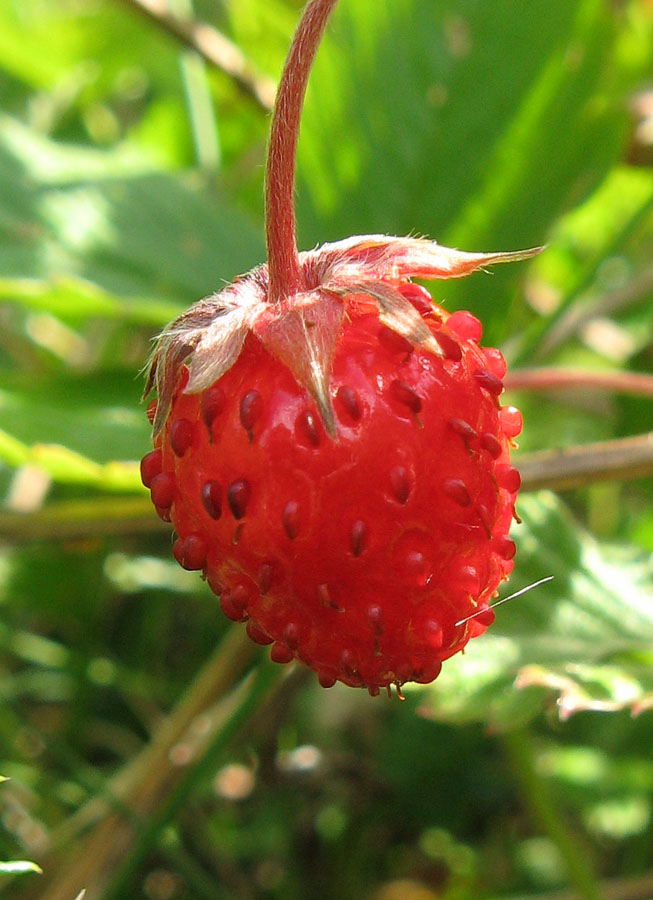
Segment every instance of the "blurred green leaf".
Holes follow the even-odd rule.
[[[523,16],[509,0],[487,4],[464,0],[433,4],[401,0],[382,6],[363,0],[350,0],[336,12],[333,28],[317,60],[309,89],[299,149],[299,220],[305,245],[344,236],[348,230],[360,233],[389,231],[426,233],[449,245],[472,250],[512,249],[545,243],[555,217],[597,185],[620,153],[626,126],[626,111],[621,107],[619,73],[611,64],[618,22],[616,13],[600,0],[571,0],[565,4],[536,0]],[[488,277],[438,286],[436,293],[454,307],[463,303],[482,316],[491,341],[505,336],[505,319],[514,297],[514,285],[523,275],[523,267],[510,267]]]
[[[7,236],[0,249],[0,277],[19,280],[29,276],[61,288],[67,279],[88,281],[96,292],[112,294],[122,298],[156,296],[188,305],[264,259],[262,237],[243,215],[233,209],[223,195],[199,176],[174,176],[154,170],[148,160],[127,148],[110,152],[54,144],[5,116],[0,119],[0,219]]]
[[[13,467],[28,465],[35,465],[47,472],[54,480],[62,483],[88,485],[99,489],[130,492],[142,491],[138,464],[134,462],[124,462],[116,461],[100,464],[65,446],[53,444],[37,444],[29,446],[19,441],[9,434],[0,430],[0,460]]]
[[[555,579],[497,611],[497,621],[488,632],[468,645],[464,654],[446,661],[439,679],[424,691],[424,710],[430,715],[457,722],[481,720],[500,730],[516,727],[539,712],[546,694],[560,694],[559,708],[563,717],[581,709],[636,709],[653,697],[653,585],[650,559],[636,554],[631,548],[603,546],[582,529],[554,494],[543,493],[520,498],[519,513],[523,520],[514,533],[518,548],[516,572],[524,585],[552,574]],[[524,689],[516,691],[515,681]]]
[[[29,872],[33,872],[38,874],[42,874],[42,869],[35,863],[22,860],[15,860],[17,861],[0,862],[0,874],[10,875],[23,874]]]

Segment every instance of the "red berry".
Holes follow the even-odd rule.
[[[467,311],[462,310],[452,313],[447,320],[447,328],[454,333],[457,338],[462,341],[468,340],[478,342],[482,336],[482,324],[477,318]]]
[[[140,468],[142,484],[146,487],[151,487],[153,479],[162,472],[162,455],[160,450],[154,450],[144,456],[141,462]]]
[[[481,326],[471,314],[459,312],[448,318],[438,306],[422,316],[412,304],[424,294],[422,287],[406,300],[407,283],[380,282],[411,311],[410,328],[385,315],[381,326],[373,293],[345,296],[325,368],[326,393],[322,396],[303,367],[298,339],[287,313],[263,303],[252,323],[233,362],[208,385],[194,388],[193,360],[174,369],[176,383],[169,385],[170,369],[161,368],[158,404],[168,411],[156,437],[158,450],[146,455],[142,466],[157,507],[167,510],[179,535],[173,553],[184,568],[203,569],[228,619],[245,622],[252,641],[272,645],[271,658],[279,663],[299,659],[314,669],[324,687],[339,681],[378,693],[381,687],[411,680],[425,682],[437,677],[442,661],[464,647],[471,636],[482,633],[493,616],[486,612],[461,626],[455,623],[488,605],[499,584],[510,572],[515,548],[508,536],[520,475],[509,463],[509,438],[518,433],[519,415],[513,407],[500,408],[497,399],[502,387],[494,355],[488,360],[476,342]],[[194,343],[176,331],[171,339]]]

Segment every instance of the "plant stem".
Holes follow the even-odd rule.
[[[223,641],[199,672],[178,704],[161,724],[148,745],[109,782],[106,794],[95,798],[77,815],[78,825],[91,824],[90,830],[72,846],[51,855],[43,862],[47,880],[39,884],[39,900],[67,900],[83,887],[88,888],[88,900],[104,896],[103,886],[114,876],[120,863],[129,856],[130,863],[137,858],[132,852],[136,842],[141,848],[141,837],[154,822],[159,823],[161,811],[175,799],[178,804],[203,769],[202,761],[209,753],[211,760],[259,705],[281,670],[258,667],[250,678],[240,681],[256,655],[256,649],[242,629],[229,629]],[[77,826],[68,830],[77,836]]]
[[[213,26],[196,19],[182,19],[170,13],[165,0],[122,0],[125,4],[146,17],[176,39],[198,53],[205,61],[223,72],[232,79],[241,91],[252,98],[263,111],[267,112],[272,108],[275,94],[275,86],[272,80],[263,75],[256,73],[254,66],[244,55],[240,49]]]
[[[621,480],[653,476],[653,432],[645,434],[559,449],[533,452],[515,460],[520,471],[523,488],[530,491],[545,489],[557,491],[571,490],[588,484],[609,480]]]
[[[525,730],[514,730],[503,735],[503,743],[513,774],[519,783],[525,805],[534,825],[546,834],[554,843],[565,866],[570,885],[574,887],[578,900],[603,900],[603,895],[583,841],[568,826],[564,813],[550,785],[542,783],[537,773],[535,765],[535,753],[530,734]]]
[[[266,237],[269,274],[269,302],[278,302],[291,293],[302,289],[303,282],[296,240],[294,200],[295,164],[301,114],[310,70],[327,23],[337,0],[310,0],[304,10],[291,45],[280,80],[271,126],[266,175],[265,198]]]
[[[644,373],[599,371],[569,368],[549,367],[516,369],[506,375],[505,386],[507,390],[519,390],[540,391],[561,390],[577,388],[612,391],[618,393],[653,397],[653,376]]]

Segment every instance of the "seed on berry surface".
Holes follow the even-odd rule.
[[[334,686],[337,679],[335,675],[328,671],[324,670],[320,670],[318,673],[318,680],[321,687],[326,688],[330,688]]]
[[[488,393],[494,396],[499,396],[503,390],[503,383],[499,378],[486,369],[479,369],[474,374],[475,379],[481,388],[485,389]]]
[[[349,419],[353,421],[359,421],[361,417],[361,409],[358,396],[354,389],[347,385],[343,385],[336,391],[336,398]]]
[[[375,636],[379,636],[383,634],[384,630],[383,611],[379,604],[371,604],[367,610],[367,616],[368,622],[372,631]]]
[[[203,485],[201,493],[203,506],[210,517],[216,520],[220,518],[222,510],[222,493],[220,484],[216,481],[208,481]]]
[[[485,603],[479,605],[477,611],[475,612],[473,621],[475,621],[484,626],[490,626],[495,620],[495,612]]]
[[[507,438],[513,438],[520,434],[523,426],[523,420],[520,412],[515,406],[503,406],[499,412],[502,429]]]
[[[442,662],[439,660],[434,660],[427,663],[422,661],[416,668],[412,679],[418,683],[429,683],[437,678],[442,668]]]
[[[512,560],[516,553],[516,545],[511,539],[504,535],[501,535],[493,540],[493,548],[500,557],[505,560]]]
[[[487,507],[483,504],[477,504],[476,510],[484,530],[488,538],[491,538],[493,524],[494,524]]]
[[[441,627],[438,622],[433,619],[429,619],[424,622],[422,634],[424,640],[428,645],[434,649],[438,649],[442,647],[443,643],[443,632]]]
[[[261,594],[266,594],[271,588],[274,578],[275,571],[272,563],[262,563],[259,567],[257,575],[258,586]]]
[[[262,645],[267,645],[273,643],[273,639],[257,624],[251,620],[247,624],[246,629],[249,637],[256,643]]]
[[[174,500],[175,484],[174,478],[170,473],[162,472],[153,478],[150,486],[152,501],[156,507],[163,508],[168,508]]]
[[[380,343],[392,354],[401,354],[407,356],[413,353],[413,344],[406,338],[386,326],[381,326],[378,333]]]
[[[441,330],[434,332],[433,336],[443,352],[446,358],[454,362],[460,361],[462,357],[462,349],[457,339],[446,332]]]
[[[481,447],[486,450],[495,459],[501,455],[502,449],[501,444],[494,434],[487,432],[480,434],[479,442]]]
[[[250,390],[242,398],[240,404],[240,420],[243,427],[248,435],[250,442],[254,440],[254,435],[253,430],[263,411],[263,401],[259,392],[255,390]]]
[[[223,388],[219,385],[213,385],[203,393],[201,402],[202,414],[205,423],[210,433],[214,421],[223,410],[226,403],[226,399]]]
[[[480,579],[477,571],[475,567],[470,565],[462,565],[459,570],[456,577],[456,584],[467,594],[474,596],[478,593],[480,586]]]
[[[202,536],[198,534],[191,534],[184,538],[179,538],[175,543],[173,547],[173,554],[178,563],[184,568],[188,570],[199,570],[205,565],[207,554],[207,546],[206,542]]]
[[[425,555],[419,550],[414,549],[412,550],[408,550],[404,558],[404,563],[406,571],[411,575],[415,576],[422,580],[425,573],[427,565]]]
[[[402,504],[406,503],[410,495],[411,489],[411,485],[408,473],[405,467],[401,466],[394,466],[390,472],[390,484],[392,492],[397,501]]]
[[[447,421],[448,427],[462,438],[469,449],[469,443],[477,438],[477,432],[469,423],[461,419],[454,418]]]
[[[297,431],[301,436],[305,442],[307,442],[314,447],[320,446],[320,437],[315,416],[311,412],[305,411],[298,416],[296,424]]]
[[[444,492],[449,498],[462,507],[468,507],[471,503],[471,498],[468,490],[464,482],[459,479],[447,479],[442,484],[442,488]]]
[[[150,488],[154,478],[162,472],[162,454],[160,450],[153,450],[145,455],[141,460],[140,469],[142,483],[146,487]]]
[[[345,649],[340,653],[339,663],[341,671],[350,678],[356,674],[357,665],[354,653],[349,649]]]
[[[368,528],[364,521],[358,519],[352,526],[350,537],[350,545],[352,554],[356,557],[360,556],[365,548],[368,536]]]
[[[447,320],[447,328],[453,332],[453,334],[461,340],[468,340],[478,342],[482,336],[482,324],[474,315],[469,312],[464,310],[460,310],[452,313]]]
[[[194,429],[192,422],[185,418],[181,418],[172,423],[169,434],[170,444],[175,455],[181,458],[191,446],[193,441]]]
[[[409,662],[405,662],[398,665],[395,670],[395,674],[398,682],[402,684],[413,679],[414,671],[414,666]]]
[[[294,654],[292,650],[282,644],[283,643],[275,642],[270,651],[270,657],[272,661],[281,664],[285,664],[291,662],[294,658]]]
[[[496,469],[496,478],[498,485],[512,493],[517,493],[521,485],[521,477],[519,471],[515,468],[509,465],[499,465]]]
[[[170,506],[164,507],[155,506],[156,513],[160,517],[162,521],[167,522],[171,522],[171,511]]]
[[[294,650],[298,648],[300,637],[300,630],[298,625],[294,622],[288,622],[283,630],[283,639],[286,645],[292,650]]]
[[[242,610],[246,609],[247,605],[250,600],[250,594],[247,588],[243,584],[239,584],[230,589],[230,598],[233,605],[237,608]]]
[[[426,288],[418,284],[411,282],[408,282],[398,285],[397,289],[417,310],[423,317],[434,312],[433,300],[431,295]]]
[[[234,518],[239,519],[244,518],[250,498],[251,492],[249,483],[243,479],[238,479],[231,484],[227,491],[227,497],[228,503]]]
[[[230,590],[226,590],[220,595],[219,602],[224,615],[232,621],[237,622],[243,622],[247,620],[247,615],[243,610],[232,603],[232,593]]]
[[[226,591],[226,589],[221,579],[216,572],[209,569],[207,572],[207,577],[206,579],[209,586],[213,593],[219,597]]]
[[[487,347],[489,348],[483,348],[483,354],[485,358],[487,369],[499,379],[503,379],[506,374],[507,366],[505,359],[501,351],[496,348]]]
[[[414,413],[419,413],[422,407],[422,401],[414,389],[401,380],[395,379],[390,386],[390,390],[394,399]]]
[[[316,589],[319,602],[323,608],[329,608],[340,612],[344,611],[333,599],[330,592],[328,584],[322,583],[317,585]]]
[[[300,528],[300,513],[298,501],[292,500],[285,504],[282,514],[282,523],[285,531],[289,539],[293,540],[298,536]]]

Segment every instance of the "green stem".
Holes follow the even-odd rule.
[[[257,649],[241,628],[230,628],[219,646],[202,668],[178,704],[161,724],[144,750],[126,765],[109,783],[109,798],[97,798],[78,814],[83,820],[86,816],[94,823],[86,836],[62,855],[44,860],[44,869],[48,875],[45,885],[41,882],[40,900],[59,900],[73,896],[83,887],[87,887],[91,896],[104,896],[103,887],[114,876],[119,865],[134,858],[134,844],[143,853],[143,833],[148,835],[155,822],[158,832],[171,808],[171,797],[181,804],[208,755],[212,759],[258,705],[273,676],[279,677],[280,671],[270,665],[238,684],[256,656]],[[201,730],[208,725],[210,731]]]
[[[534,825],[546,834],[556,846],[566,869],[569,882],[581,900],[603,900],[603,894],[584,843],[566,822],[565,813],[551,784],[543,782],[536,772],[535,753],[530,733],[525,730],[514,730],[503,735],[503,743],[513,774],[520,785],[522,798]]]
[[[128,853],[122,858],[120,867],[102,895],[103,900],[122,900],[129,895],[129,887],[135,872],[142,861],[158,842],[161,833],[166,824],[172,821],[188,798],[195,786],[202,782],[215,768],[220,756],[239,731],[249,722],[273,689],[280,683],[282,672],[281,668],[270,663],[260,665],[244,687],[245,694],[239,701],[235,710],[229,715],[201,760],[187,768],[185,774],[154,811],[145,819],[141,820],[141,829]]]

